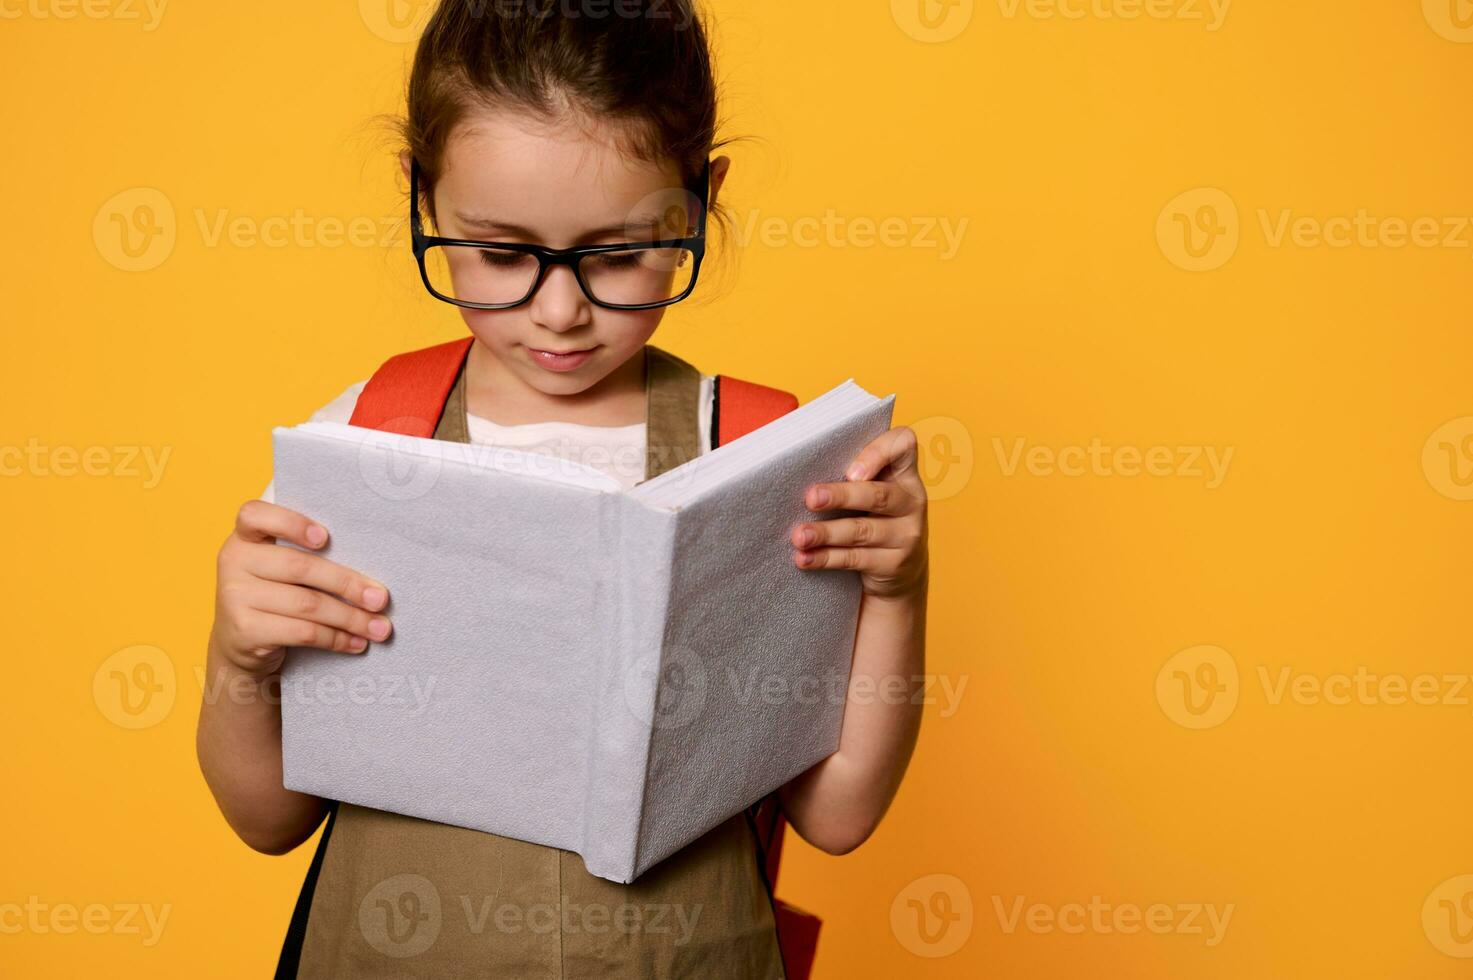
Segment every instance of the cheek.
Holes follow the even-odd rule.
[[[642,311],[617,311],[600,309],[594,312],[594,334],[598,341],[618,352],[631,354],[642,348],[652,337],[663,320],[666,309]]]
[[[460,312],[464,321],[471,332],[487,348],[500,348],[515,343],[518,336],[518,319],[515,311],[491,311],[460,308]]]

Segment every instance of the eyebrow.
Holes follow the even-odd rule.
[[[456,219],[468,227],[491,234],[507,235],[536,240],[539,236],[530,229],[516,224],[502,222],[491,218],[456,212]],[[588,230],[579,237],[578,242],[644,228],[658,229],[661,215],[650,213],[635,216],[625,222]]]

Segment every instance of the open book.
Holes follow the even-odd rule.
[[[793,524],[816,518],[802,503],[808,484],[838,480],[862,447],[890,427],[894,395],[877,399],[850,380],[775,421],[629,490],[591,467],[502,448],[422,439],[328,422],[274,430],[276,502],[322,522],[332,534],[325,556],[388,584],[395,633],[361,655],[291,649],[282,672],[284,783],[289,789],[578,852],[593,875],[625,883],[826,757],[837,749],[860,598],[857,572],[796,568],[789,536]]]

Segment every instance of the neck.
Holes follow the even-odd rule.
[[[466,364],[466,392],[468,413],[502,425],[515,425],[549,421],[601,426],[620,426],[645,422],[647,409],[644,348],[586,391],[568,395],[550,394],[533,388],[478,340],[472,344]]]

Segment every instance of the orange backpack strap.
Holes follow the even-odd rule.
[[[798,407],[798,398],[789,392],[724,375],[717,375],[714,380],[714,390],[712,416],[712,447],[726,444],[768,423]]]
[[[394,356],[384,363],[369,380],[358,398],[349,424],[423,438],[432,438],[451,391],[474,339],[467,338]]]

